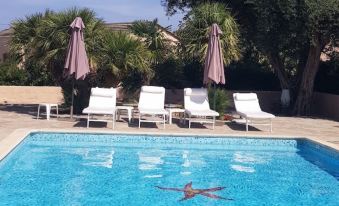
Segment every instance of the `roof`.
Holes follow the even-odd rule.
[[[1,32],[0,30],[0,36],[3,37],[11,37],[14,31],[13,28],[10,27],[10,28],[2,30]]]
[[[328,44],[327,44],[321,53],[321,56],[320,57],[321,61],[325,62],[331,60],[331,57],[337,53],[339,53],[339,46],[334,46],[330,43]],[[335,41],[335,45],[339,45],[339,39],[336,39]]]
[[[134,23],[132,22],[123,22],[121,23],[105,23],[105,25],[109,28],[114,31],[128,31],[130,26]],[[165,28],[162,26],[158,24],[159,29],[165,33],[173,39],[175,39],[175,41],[179,41],[179,38],[173,33],[169,31]],[[0,32],[0,37],[12,37],[10,36],[14,33],[13,28],[7,28],[9,29],[5,29],[1,31]]]
[[[107,23],[105,24],[106,26],[114,31],[128,31],[130,26],[134,23],[132,22],[124,22],[122,23]],[[169,31],[164,27],[158,24],[157,23],[158,28],[165,33],[170,36],[177,41],[179,41],[179,39],[174,33]]]

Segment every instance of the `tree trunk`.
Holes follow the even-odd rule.
[[[320,59],[321,52],[324,44],[322,43],[320,39],[320,35],[316,35],[318,36],[314,39],[314,42],[310,47],[306,64],[301,77],[301,81],[299,87],[296,101],[295,103],[293,112],[297,115],[310,115],[311,111],[311,107],[313,94],[314,82],[319,67]]]
[[[281,89],[289,89],[290,86],[289,83],[286,72],[285,72],[283,63],[282,62],[278,55],[279,54],[273,53],[272,52],[268,54],[268,57],[269,61],[273,68],[275,73],[277,76],[280,82]]]

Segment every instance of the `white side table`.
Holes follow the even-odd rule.
[[[169,116],[168,119],[169,124],[172,124],[172,119],[173,113],[184,113],[185,111],[185,109],[177,108],[169,108],[165,109],[169,112]],[[180,115],[180,122],[182,122],[182,118]]]
[[[116,106],[117,118],[120,119],[120,110],[127,110],[128,118],[129,123],[131,123],[132,115],[133,107],[131,106]]]
[[[57,117],[58,119],[58,104],[50,103],[40,103],[38,106],[37,120],[38,119],[39,119],[40,112],[40,108],[41,106],[45,106],[46,110],[46,117],[48,121],[50,118],[50,112],[53,106],[54,108],[55,106]]]

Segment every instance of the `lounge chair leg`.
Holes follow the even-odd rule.
[[[139,129],[141,125],[141,114],[139,112]]]
[[[89,124],[90,114],[88,114],[87,123],[87,128],[89,128]]]
[[[246,132],[248,132],[248,119],[246,119]]]
[[[213,115],[213,126],[212,127],[214,131],[215,123],[215,117]]]
[[[167,115],[163,114],[163,129],[165,129],[166,116]]]
[[[272,119],[270,119],[270,132],[274,131],[273,130],[272,123]]]
[[[58,104],[56,107],[57,119],[59,117],[58,108]]]
[[[118,120],[122,119],[121,118],[121,113],[122,112],[118,111],[118,116],[115,118]]]
[[[112,118],[113,116],[112,123],[112,129],[116,128],[115,127],[115,119],[116,117],[114,113],[113,115]]]
[[[47,120],[50,120],[50,114],[51,108],[50,104],[46,104],[46,116]]]
[[[128,122],[131,123],[132,114],[132,110],[130,109],[127,110],[128,116]]]
[[[37,119],[39,119],[40,108],[40,104],[39,103],[38,108]]]

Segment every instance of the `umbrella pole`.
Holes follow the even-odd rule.
[[[74,82],[75,82],[73,78],[72,83],[72,90],[71,101],[70,114],[70,118],[73,119],[73,110],[74,96]]]
[[[214,94],[213,107],[215,111],[216,109],[216,85],[215,82],[213,88],[214,86]]]

